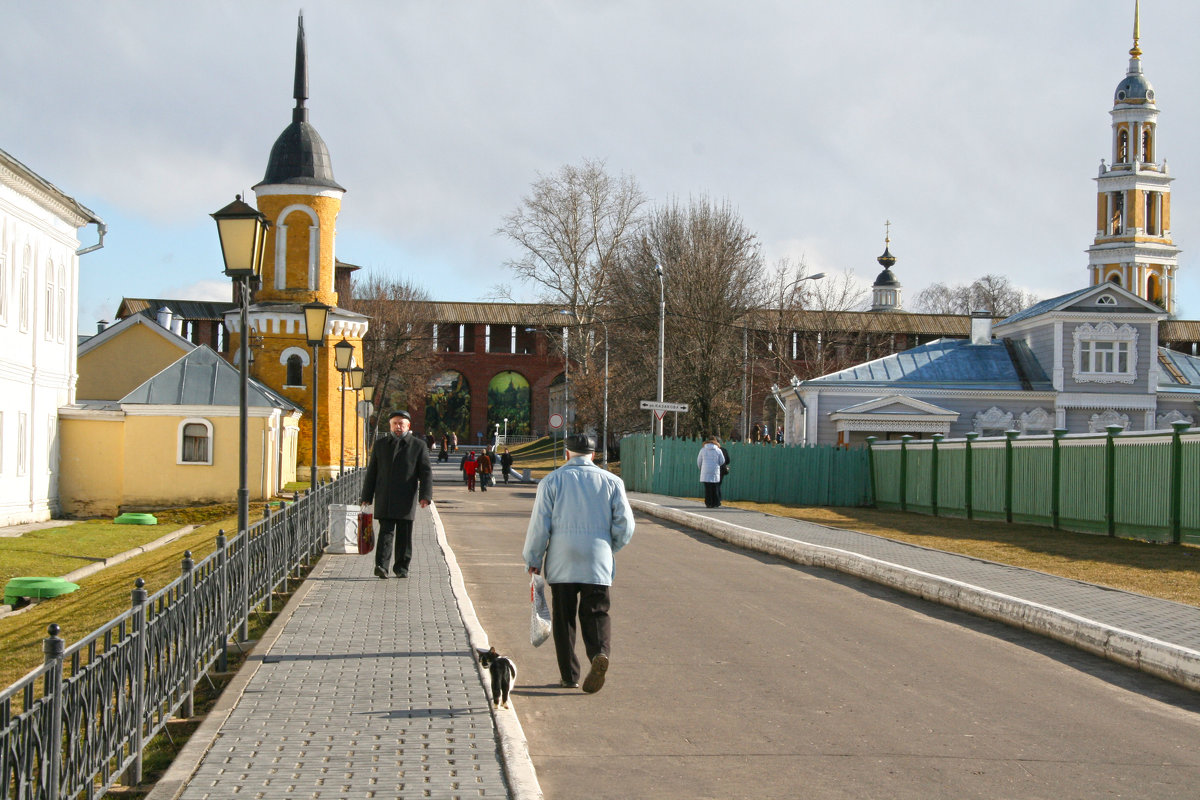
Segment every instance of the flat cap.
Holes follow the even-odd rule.
[[[407,419],[411,422],[411,415],[405,410],[396,409],[390,412],[388,416],[389,421],[393,418],[397,417],[401,417]]]

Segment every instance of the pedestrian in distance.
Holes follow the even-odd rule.
[[[469,451],[463,455],[460,465],[460,471],[462,472],[468,491],[475,492],[475,487],[477,463],[474,451]]]
[[[379,535],[375,551],[375,575],[386,580],[390,560],[393,573],[400,578],[407,578],[412,555],[412,531],[417,503],[423,510],[432,502],[432,473],[428,449],[424,441],[411,433],[411,417],[407,411],[395,410],[388,416],[389,434],[376,440],[372,448],[360,498],[362,504],[374,503],[374,518],[379,521]]]
[[[707,508],[718,508],[721,504],[720,484],[721,480],[721,468],[726,462],[716,436],[710,436],[703,445],[697,456],[697,462],[700,473],[700,481],[703,485],[704,490],[705,504]]]
[[[634,532],[634,518],[620,478],[594,464],[595,438],[584,434],[566,437],[567,461],[539,482],[522,555],[530,574],[542,574],[551,589],[552,632],[562,688],[578,688],[581,667],[575,652],[577,618],[590,668],[581,689],[593,694],[603,687],[611,656],[611,588],[615,567],[614,554],[628,544]]]
[[[493,470],[491,454],[485,449],[480,455],[477,462],[477,470],[480,486],[482,491],[486,492],[490,482]]]
[[[504,483],[508,485],[514,459],[507,447],[505,447],[500,457],[500,461]]]

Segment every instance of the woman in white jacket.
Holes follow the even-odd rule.
[[[705,505],[709,508],[716,508],[721,506],[720,483],[721,479],[720,468],[725,463],[725,459],[719,447],[717,438],[713,436],[706,440],[697,457],[697,462],[700,472],[700,480],[704,487],[705,499]]]

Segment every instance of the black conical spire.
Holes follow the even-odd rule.
[[[305,102],[308,97],[307,64],[306,47],[303,23],[303,16],[301,10],[298,20],[298,29],[296,45],[295,73],[294,82],[294,97],[296,101],[296,106],[293,113],[293,122],[307,121],[308,117]]]
[[[302,12],[298,18],[294,86],[294,96],[296,103],[291,123],[278,138],[272,148],[264,180],[254,187],[273,184],[303,184],[345,191],[334,179],[331,163],[327,147],[315,128],[308,121],[308,110],[305,105],[308,95],[307,66],[307,52]]]

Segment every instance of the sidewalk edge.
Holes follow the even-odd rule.
[[[248,655],[245,661],[221,693],[211,710],[174,759],[166,771],[146,796],[144,800],[175,800],[181,795],[206,755],[219,738],[220,729],[230,715],[269,651],[282,633],[291,617],[314,585],[315,581],[305,580],[297,589]],[[309,577],[319,573],[329,556],[324,554],[313,567]]]
[[[488,683],[476,658],[475,662],[500,741],[501,755],[511,796],[515,800],[542,800],[543,795],[528,748],[528,743],[516,713],[515,700],[510,698],[510,709],[492,708]],[[451,585],[472,649],[488,649],[488,637],[477,617],[454,553],[449,543],[435,503],[430,506],[437,537],[448,566]]]
[[[888,586],[925,599],[1039,634],[1193,690],[1200,690],[1200,652],[1105,624],[1065,611],[849,551],[826,547],[764,532],[638,499],[629,499],[634,510],[693,528],[736,546],[786,559],[800,564],[831,569]]]

